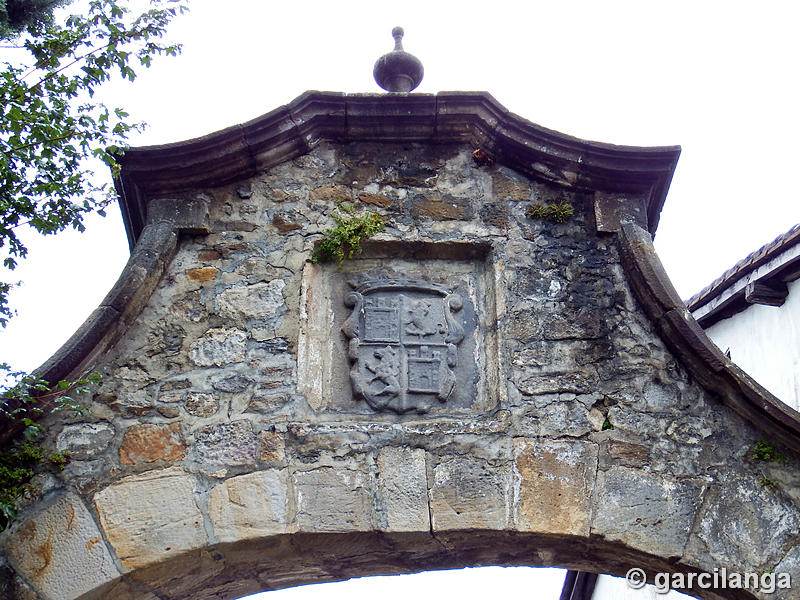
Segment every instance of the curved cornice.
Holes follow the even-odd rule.
[[[709,338],[691,314],[670,281],[656,253],[649,235],[644,229],[632,223],[623,223],[619,230],[622,264],[628,281],[638,301],[657,328],[662,338],[700,385],[717,397],[736,413],[762,431],[767,439],[776,441],[796,451],[800,451],[800,414],[764,388],[731,361]]]
[[[620,146],[583,140],[541,127],[510,112],[486,92],[441,92],[437,94],[351,94],[311,91],[303,94],[288,104],[250,121],[198,138],[171,144],[129,149],[120,160],[121,173],[116,183],[131,249],[147,221],[147,204],[150,198],[183,192],[209,185],[220,185],[247,177],[308,152],[322,140],[337,142],[364,141],[447,143],[468,143],[487,152],[493,159],[529,176],[580,189],[641,195],[646,204],[648,230],[654,235],[665,198],[680,152],[679,146],[657,147]]]

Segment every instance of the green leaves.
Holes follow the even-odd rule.
[[[136,66],[149,67],[153,56],[178,54],[180,45],[160,43],[170,20],[187,9],[184,4],[168,0],[151,0],[149,10],[133,16],[123,0],[91,0],[86,14],[69,16],[63,26],[47,24],[47,20],[35,20],[23,42],[31,57],[28,64],[6,64],[0,75],[0,250],[5,268],[14,270],[19,260],[27,255],[27,248],[17,234],[19,227],[31,227],[43,235],[55,234],[69,227],[83,231],[83,216],[94,211],[103,214],[105,207],[117,198],[108,183],[97,183],[89,164],[90,159],[102,161],[115,175],[119,169],[115,159],[126,147],[129,133],[142,130],[143,124],[129,121],[129,113],[119,108],[111,109],[91,100],[99,86],[117,75],[132,82],[136,78]],[[8,284],[0,284],[0,326],[13,316],[7,301]]]
[[[332,215],[337,224],[336,228],[325,230],[323,238],[314,250],[311,259],[313,263],[326,262],[334,260],[341,262],[346,258],[352,258],[354,254],[361,252],[360,243],[362,239],[368,238],[384,230],[385,226],[383,218],[377,213],[369,212],[360,217],[354,216],[346,217],[336,213]],[[352,212],[348,208],[342,207],[345,212]]]
[[[89,393],[92,386],[100,385],[101,379],[99,372],[75,381],[60,381],[52,386],[46,381],[24,373],[12,371],[8,364],[0,364],[0,372],[4,381],[0,384],[0,421],[6,427],[16,427],[20,432],[6,449],[0,451],[0,532],[15,518],[20,500],[29,491],[30,481],[44,460],[45,452],[40,440],[44,427],[33,419],[43,414],[45,405],[51,413],[69,409],[76,415],[82,414],[88,409],[78,401],[78,397]],[[52,452],[48,457],[51,464],[60,471],[69,461],[68,453]]]
[[[567,222],[574,214],[574,209],[568,202],[561,201],[542,205],[531,205],[527,212],[528,216],[535,219],[548,220],[552,222],[562,224]]]

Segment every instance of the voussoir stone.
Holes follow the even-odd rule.
[[[583,442],[540,441],[518,438],[515,442],[515,474],[518,481],[517,526],[519,530],[549,533],[587,535],[589,531],[592,493],[598,458],[597,445]]]
[[[288,471],[273,469],[230,478],[211,489],[209,504],[209,515],[214,528],[214,533],[221,542],[227,542],[267,536],[285,532],[288,520]]]
[[[470,456],[453,456],[442,461],[434,469],[434,477],[430,492],[431,523],[435,532],[456,529],[506,529],[511,513],[511,495],[512,483],[510,466],[495,466],[482,459]]]
[[[203,517],[195,502],[194,491],[195,479],[180,468],[175,467],[127,477],[96,493],[94,499],[101,526],[124,568],[133,569],[159,562],[184,551],[205,546],[207,538],[203,524]]]
[[[428,503],[425,451],[421,449],[387,447],[380,450],[378,456],[379,524],[383,531],[430,531],[430,514]]]
[[[676,479],[664,474],[650,473],[625,467],[614,467],[598,474],[595,499],[596,513],[592,523],[592,533],[601,535],[610,540],[620,541],[631,547],[665,556],[681,556],[701,500],[704,483],[696,479]]]
[[[70,494],[59,499],[22,523],[10,536],[7,548],[8,557],[15,562],[19,572],[23,573],[41,594],[51,600],[71,600],[119,576],[118,571],[97,527],[89,512],[77,496]]]
[[[374,517],[373,496],[368,473],[357,468],[336,468],[327,466],[311,470],[294,473],[294,485],[297,495],[297,525],[302,532],[331,532],[368,531],[375,528]]]

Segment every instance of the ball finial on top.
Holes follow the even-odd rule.
[[[404,35],[404,29],[398,26],[393,28],[392,35],[395,41],[395,51],[402,50],[402,39]]]
[[[396,44],[393,51],[380,57],[376,62],[373,72],[374,77],[379,86],[390,92],[407,93],[416,88],[422,80],[424,73],[421,61],[403,50],[402,43],[404,32],[403,27],[393,27],[392,34]]]

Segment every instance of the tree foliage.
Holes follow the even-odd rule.
[[[83,231],[83,217],[94,210],[100,213],[115,197],[107,184],[97,184],[88,159],[97,159],[115,171],[118,167],[114,159],[124,148],[129,132],[141,129],[142,125],[131,121],[127,112],[119,108],[110,109],[93,98],[98,87],[116,75],[131,81],[136,78],[136,68],[149,66],[154,55],[176,55],[181,47],[161,41],[169,22],[186,8],[179,0],[150,0],[147,10],[135,16],[121,0],[91,0],[84,15],[70,15],[63,25],[34,22],[23,42],[29,60],[16,64],[6,61],[0,76],[0,248],[4,252],[3,265],[12,270],[28,251],[18,233],[20,227],[28,226],[45,235],[58,232],[69,226]],[[7,301],[9,283],[0,283],[0,324],[5,325],[12,312]]]
[[[0,251],[5,269],[13,270],[29,251],[18,234],[24,226],[44,235],[57,233],[68,227],[83,230],[83,217],[91,211],[101,212],[115,197],[107,184],[98,184],[92,174],[91,161],[104,163],[116,174],[118,167],[115,158],[124,150],[128,134],[141,128],[122,108],[110,109],[93,98],[97,89],[115,75],[133,81],[138,67],[149,67],[153,56],[178,54],[180,47],[162,40],[171,19],[186,9],[180,0],[150,0],[144,13],[134,14],[124,0],[90,0],[80,3],[83,14],[69,16],[63,24],[55,24],[51,16],[53,7],[65,3],[60,0],[0,0],[0,39],[7,39],[26,28],[19,42],[27,57],[16,62],[3,61],[0,72]],[[64,409],[83,410],[76,399],[99,381],[97,374],[71,382],[47,382],[33,375],[14,371],[2,362],[0,374],[0,531],[12,521],[33,475],[47,458],[54,468],[63,468],[70,458],[65,453],[53,452],[48,455],[41,444],[42,426],[36,420],[45,413]],[[13,313],[8,301],[11,284],[0,281],[0,325],[4,326]],[[29,12],[16,11],[21,4]]]
[[[0,419],[6,427],[15,428],[19,433],[0,452],[0,531],[4,530],[16,517],[20,502],[29,491],[30,482],[39,466],[45,462],[46,453],[40,441],[45,428],[34,419],[45,412],[56,412],[68,409],[79,416],[86,408],[78,402],[78,398],[89,393],[90,387],[100,384],[100,375],[95,373],[74,382],[60,381],[55,385],[31,375],[12,371],[7,364],[0,364],[0,381],[5,380],[5,391],[0,393]],[[48,461],[60,471],[69,461],[69,453],[55,452],[49,453]]]
[[[0,39],[6,39],[13,38],[29,27],[52,25],[54,9],[69,2],[71,0],[0,0]]]

